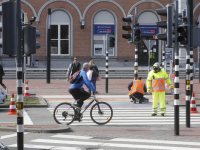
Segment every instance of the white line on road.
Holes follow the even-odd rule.
[[[59,138],[64,138],[77,139],[91,139],[94,137],[86,136],[81,136],[69,135],[65,135],[60,134],[56,135],[50,137]]]
[[[98,95],[95,97],[100,98],[127,98],[129,100],[128,96],[126,95]],[[72,99],[74,98],[70,95],[42,95],[43,98],[72,98]],[[153,96],[144,96],[149,98]]]
[[[15,134],[5,135],[0,137],[0,139],[4,139],[13,137],[17,136],[17,133],[13,133]],[[26,131],[24,134],[28,134]]]
[[[112,139],[109,141],[122,142],[139,142],[144,143],[163,144],[178,145],[185,145],[196,146],[200,146],[200,143],[196,142],[192,142],[178,141],[168,141],[156,140],[138,139],[130,139],[118,138],[114,138],[116,139]]]
[[[28,114],[25,110],[24,108],[24,125],[33,125],[33,121],[32,123],[31,119]]]
[[[62,147],[56,146],[42,145],[38,145],[24,144],[24,148],[28,148],[39,149],[43,149],[48,150],[46,149],[57,150],[81,150],[81,148],[75,147]],[[10,145],[7,147],[17,147],[17,144],[12,144],[14,145]]]
[[[145,145],[128,144],[121,144],[113,143],[97,142],[88,142],[76,141],[60,140],[41,139],[35,139],[37,140],[33,140],[30,142],[43,143],[49,143],[53,144],[51,143],[58,144],[64,144],[77,145],[75,146],[80,145],[86,145],[95,146],[108,147],[131,148],[137,148],[148,149],[152,149],[156,150],[154,149],[165,150],[175,150],[179,149],[184,150],[199,150],[199,148],[180,147],[176,147],[162,146]]]

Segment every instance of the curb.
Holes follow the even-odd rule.
[[[57,125],[60,127],[56,128],[45,129],[43,128],[24,128],[24,132],[28,132],[41,133],[57,133],[70,132],[72,131],[69,126],[65,125],[61,124],[63,125]],[[7,132],[17,132],[17,129],[12,127],[0,127],[0,131]]]
[[[38,97],[38,98],[40,102],[40,104],[35,104],[29,105],[31,104],[25,105],[24,104],[24,108],[47,108],[48,106],[47,102],[46,101],[42,96],[35,96]],[[9,105],[0,105],[0,108],[8,108],[11,106]]]

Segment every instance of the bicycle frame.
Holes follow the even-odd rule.
[[[82,111],[79,113],[83,114],[91,104],[92,104],[95,100],[97,104],[98,102],[98,100],[97,100],[95,95],[94,95],[92,100],[90,101],[88,105],[86,105]],[[72,104],[74,104],[78,101],[74,100],[76,101]]]

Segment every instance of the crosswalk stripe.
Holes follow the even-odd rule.
[[[174,108],[169,106],[167,109],[165,116],[163,117],[159,114],[161,113],[158,109],[158,116],[151,116],[152,112],[152,110],[150,106],[149,107],[145,107],[133,108],[119,107],[121,108],[113,108],[113,116],[111,121],[107,124],[105,125],[163,125],[167,124],[170,125],[174,124]],[[87,110],[83,115],[82,122],[78,122],[74,121],[71,125],[96,125],[91,119],[90,114],[90,110]],[[103,109],[105,115],[100,118],[97,111],[95,111],[92,116],[96,119],[103,119],[101,121],[105,118],[106,119],[110,114],[108,110],[109,109]],[[198,113],[196,114],[191,114],[191,124],[199,124],[200,122],[200,114]],[[179,114],[179,119],[180,124],[185,124],[185,119],[186,113],[184,108],[181,108]],[[62,123],[67,123],[61,119],[63,119],[61,112],[66,109],[62,107],[56,116]],[[54,107],[48,110],[53,114]]]
[[[4,139],[13,137],[17,136],[17,133],[13,133],[15,134],[3,135],[5,136],[0,136],[0,139]],[[29,134],[26,132],[24,132],[24,134]]]
[[[33,140],[30,142],[43,143],[49,143],[70,145],[74,145],[78,146],[76,145],[98,146],[100,145],[102,147],[110,147],[127,148],[137,148],[148,149],[152,149],[156,150],[154,149],[165,150],[175,150],[179,149],[184,150],[199,150],[199,148],[180,147],[163,146],[144,145],[128,144],[121,144],[121,143],[119,144],[115,143],[99,142],[91,142],[83,141],[85,142],[81,141],[61,140],[42,139],[35,139],[37,140]]]
[[[24,144],[24,148],[28,148],[39,149],[43,149],[48,150],[46,149],[59,150],[81,150],[81,148],[75,147],[62,147],[56,146],[42,145],[36,145],[28,144]],[[10,145],[7,147],[17,147],[17,144],[12,144],[14,145]]]
[[[62,134],[64,135],[60,134],[57,134],[59,135],[50,136],[53,138],[64,138],[77,139],[85,139],[83,140],[87,139],[91,139],[94,137],[88,136],[81,136],[67,135]]]
[[[149,140],[143,139],[130,139],[118,138],[114,138],[116,139],[112,139],[109,141],[120,142],[135,142],[146,143],[163,144],[178,145],[185,145],[196,146],[200,146],[200,143],[196,142],[192,142],[178,141],[171,141],[155,140],[151,140],[147,139]]]

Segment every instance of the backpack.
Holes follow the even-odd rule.
[[[76,82],[77,81],[79,81],[79,84],[81,82],[83,78],[81,77],[77,80],[78,77],[81,71],[78,71],[76,72],[70,77],[69,82],[72,84]],[[77,82],[77,84],[78,84],[78,83]]]

